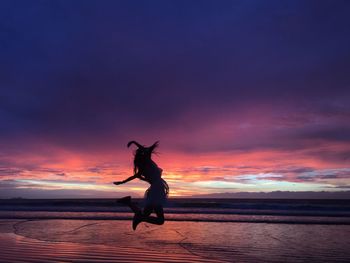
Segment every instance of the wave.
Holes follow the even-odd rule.
[[[350,204],[349,200],[340,199],[342,200],[328,199],[329,200],[306,199],[225,199],[214,199],[174,198],[170,198],[167,204],[168,208],[191,208],[203,209],[207,208],[218,209],[239,209],[270,210],[283,210],[316,211],[321,211],[325,210],[332,211],[345,211],[350,212]],[[25,209],[25,207],[41,209],[66,209],[70,208],[79,209],[102,209],[106,210],[119,209],[123,207],[115,201],[118,199],[24,199],[18,198],[16,199],[0,199],[0,210],[13,209]],[[142,206],[143,200],[141,199],[133,199],[134,201],[140,203]]]
[[[311,223],[334,224],[349,224],[350,218],[350,202],[347,200],[322,200],[262,199],[182,199],[170,199],[164,210],[168,220],[181,221],[233,222],[277,223]],[[128,220],[132,218],[129,208],[116,203],[116,199],[52,199],[48,200],[40,199],[35,200],[29,199],[2,199],[0,202],[0,219],[80,219],[103,220]],[[134,199],[139,202],[142,207],[142,199]]]
[[[168,207],[164,209],[166,214],[210,214],[227,215],[231,214],[240,215],[275,215],[286,216],[290,215],[297,216],[317,216],[340,217],[350,217],[350,211],[346,210],[336,210],[322,209],[316,210],[282,209],[252,209],[210,208],[184,208]],[[19,206],[15,207],[9,206],[0,206],[0,211],[15,212],[85,212],[94,212],[98,213],[101,212],[126,213],[130,212],[129,208],[125,207],[103,207],[97,206],[79,207],[63,206],[59,207],[41,206]]]
[[[296,216],[286,215],[282,216],[278,215],[251,215],[229,214],[208,214],[190,213],[184,214],[170,213],[166,213],[166,221],[181,221],[204,222],[215,222],[219,223],[230,222],[253,223],[268,223],[291,224],[333,224],[350,225],[350,217],[342,217]],[[61,212],[15,211],[17,212],[9,211],[0,211],[0,219],[15,219],[38,220],[60,219],[79,220],[131,220],[133,216],[133,213],[119,212]]]

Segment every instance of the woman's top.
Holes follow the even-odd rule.
[[[163,169],[159,168],[155,162],[151,160],[151,161],[146,163],[143,170],[143,173],[142,173],[146,180],[150,182],[151,184],[153,183],[161,180],[162,170]]]

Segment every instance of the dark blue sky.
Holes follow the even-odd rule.
[[[350,150],[350,1],[333,1],[1,1],[0,6],[0,164],[3,169],[25,169],[14,159],[34,153],[42,158],[60,149],[65,151],[92,154],[105,154],[124,147],[126,141],[133,138],[150,143],[159,138],[164,144],[164,151],[172,151],[178,154],[215,154],[219,152],[296,151],[296,155],[313,157],[318,160],[335,161],[328,168],[348,168]]]

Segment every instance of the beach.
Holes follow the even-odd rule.
[[[153,225],[142,222],[134,232],[131,227],[133,215],[127,207],[116,203],[116,199],[0,199],[0,247],[1,253],[0,262],[348,262],[350,258],[350,205],[347,200],[241,199],[199,199],[183,198],[181,199],[170,199],[164,210],[166,220],[164,225]],[[142,207],[142,199],[136,200]]]
[[[158,226],[142,223],[136,231],[131,230],[131,220],[73,220],[61,219],[39,220],[11,220],[1,219],[0,224],[0,236],[1,262],[347,262],[350,258],[350,225],[296,224],[219,222],[204,222],[168,221],[163,226]]]

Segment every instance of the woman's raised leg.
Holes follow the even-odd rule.
[[[153,224],[161,225],[164,224],[164,220],[165,222],[163,207],[161,206],[155,206],[157,207],[152,207],[152,210],[150,211],[154,210],[157,216],[158,217],[150,216],[150,212],[148,215],[144,214],[142,220],[142,221],[147,222]]]
[[[152,206],[146,206],[142,214],[135,214],[134,218],[133,219],[133,229],[135,230],[137,227],[139,223],[144,222],[160,225],[164,224],[165,218],[164,220],[164,216],[163,207],[161,206],[154,207]],[[150,216],[153,211],[156,213],[157,217],[153,216]]]

